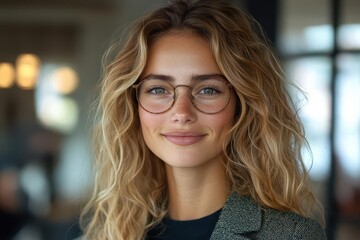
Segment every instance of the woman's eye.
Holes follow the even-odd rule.
[[[214,95],[220,92],[216,89],[212,87],[205,87],[207,88],[203,88],[197,93],[207,95]]]
[[[148,93],[155,95],[160,95],[169,93],[170,92],[165,89],[166,88],[160,87],[152,87],[148,89],[147,92]]]

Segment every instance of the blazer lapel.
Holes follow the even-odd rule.
[[[243,197],[234,192],[229,197],[223,208],[218,221],[212,234],[210,240],[249,240],[250,238],[246,237],[246,233],[254,232],[259,231],[261,227],[262,217],[262,213],[260,208],[252,199],[247,197]]]

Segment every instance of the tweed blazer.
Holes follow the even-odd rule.
[[[247,197],[243,197],[233,192],[229,197],[220,214],[219,219],[211,236],[210,240],[263,240],[276,240],[325,240],[326,238],[325,234],[319,223],[311,219],[303,217],[294,213],[278,211],[278,210],[262,208],[251,199]]]

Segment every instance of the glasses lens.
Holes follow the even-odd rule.
[[[205,80],[200,82],[194,86],[192,92],[194,105],[201,111],[205,113],[210,113],[208,114],[216,113],[224,109],[228,105],[230,98],[231,93],[230,92],[229,84],[224,81],[213,79]]]
[[[184,85],[173,86],[169,83],[163,80],[149,79],[141,82],[137,89],[137,98],[142,108],[151,113],[161,113],[170,109],[174,101],[175,89],[178,87],[187,87],[191,89],[192,101],[195,107],[200,111],[205,113],[212,114],[222,111],[228,104],[231,96],[229,85],[227,82],[215,79],[203,80],[192,87]]]
[[[138,88],[138,99],[141,106],[146,110],[152,113],[161,113],[169,109],[173,103],[174,95],[174,90],[172,85],[165,81],[161,80],[155,80],[149,79],[151,80],[146,80],[141,83]]]

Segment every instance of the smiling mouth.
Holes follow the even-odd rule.
[[[202,140],[206,135],[207,134],[188,133],[165,133],[167,134],[162,134],[168,141],[176,145],[185,146],[194,144]]]

